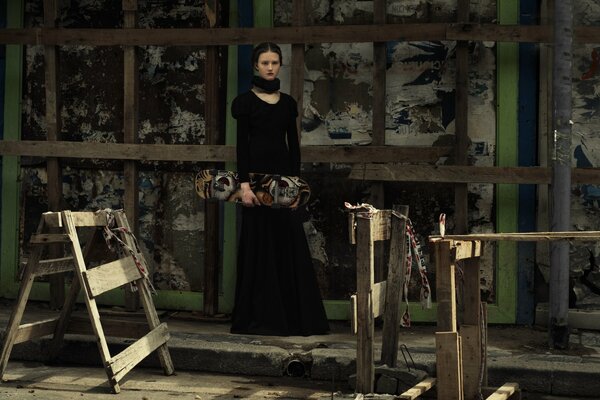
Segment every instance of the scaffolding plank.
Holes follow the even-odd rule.
[[[58,317],[55,318],[47,319],[26,324],[20,325],[17,331],[16,337],[13,344],[16,344],[28,341],[32,339],[52,334],[54,333],[55,327],[58,320]]]
[[[460,340],[457,332],[436,332],[435,336],[436,344],[436,360],[437,382],[437,395],[439,400],[463,400],[462,383],[462,362]]]
[[[66,272],[72,271],[74,268],[74,262],[73,257],[66,257],[51,259],[45,259],[39,261],[39,265],[33,275],[37,277],[49,275]]]
[[[399,398],[403,400],[415,400],[423,394],[434,387],[436,383],[436,378],[426,378],[410,389],[406,391],[399,395]]]
[[[112,262],[107,263],[91,269],[83,271],[83,276],[86,281],[86,287],[88,291],[88,295],[93,298],[107,291],[121,286],[139,279],[143,277],[137,267],[135,262],[130,255]]]

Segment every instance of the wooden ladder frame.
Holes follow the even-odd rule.
[[[96,339],[104,368],[108,377],[108,382],[114,394],[120,392],[119,381],[143,359],[156,350],[165,375],[174,374],[174,367],[166,344],[170,337],[166,323],[160,322],[152,300],[148,283],[138,268],[138,263],[147,270],[147,265],[134,240],[127,232],[131,232],[129,224],[123,211],[74,212],[62,211],[43,214],[36,232],[31,238],[30,243],[35,246],[25,268],[18,296],[6,330],[5,339],[0,357],[0,379],[4,374],[14,344],[25,342],[35,338],[51,334],[53,338],[50,347],[50,357],[55,358],[60,351],[65,333],[75,332],[69,326],[72,311],[79,292],[83,288],[83,294],[93,333]],[[111,357],[101,321],[96,299],[99,294],[135,281],[150,331],[117,355]],[[69,271],[73,271],[75,275],[59,317],[51,319],[20,325],[31,289],[35,278]],[[135,256],[128,254],[117,260],[87,270],[84,254],[87,256],[93,245],[101,239],[100,231],[109,225],[109,212],[114,216],[121,240],[134,252]],[[52,259],[41,259],[44,249],[51,245],[63,243],[70,247],[71,256]],[[77,227],[96,227],[83,253],[77,233]]]

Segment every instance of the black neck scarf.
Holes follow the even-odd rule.
[[[280,89],[280,81],[277,77],[273,80],[267,80],[259,76],[254,76],[252,80],[252,84],[267,93],[274,93]]]

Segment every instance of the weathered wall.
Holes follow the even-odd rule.
[[[140,205],[139,238],[152,272],[156,288],[198,290],[202,289],[203,247],[203,206],[193,191],[193,164],[141,163],[140,168]],[[138,49],[140,82],[139,89],[139,141],[143,143],[200,144],[204,142],[204,49],[197,47],[171,47],[143,46]],[[62,135],[65,140],[105,142],[120,142],[123,138],[123,58],[121,47],[60,46],[60,84]],[[75,210],[122,209],[123,182],[122,163],[108,161],[64,159],[63,164],[63,192],[67,208]],[[23,139],[44,139],[46,135],[43,51],[43,46],[27,46],[24,85]],[[138,2],[139,26],[148,28],[191,27],[206,27],[207,23],[202,0],[187,0],[171,2],[149,0]],[[74,0],[64,3],[60,11],[59,26],[68,28],[83,27],[110,28],[122,26],[121,0]],[[35,159],[23,159],[23,236],[27,237],[36,226],[40,213],[47,210],[45,187],[47,179],[43,162]],[[26,27],[40,26],[43,20],[42,0],[29,0],[26,4]]]
[[[387,48],[385,141],[387,145],[448,145],[454,142],[455,42],[388,42]],[[372,111],[373,93],[371,85],[373,73],[373,52],[371,43],[346,44],[324,43],[306,45],[302,145],[367,144],[371,142]],[[357,203],[370,201],[371,187],[369,182],[352,182],[345,179],[351,165],[305,165],[305,172],[315,192],[315,200],[310,206],[311,218],[307,229],[312,233],[313,249],[319,249],[318,265],[326,298],[344,299],[355,290],[355,249],[348,244],[343,201]],[[469,130],[473,143],[470,155],[475,165],[493,165],[495,156],[495,44],[477,42],[470,47],[470,65]],[[437,219],[441,212],[448,214],[448,232],[453,232],[453,193],[451,184],[384,183],[385,207],[395,204],[409,204],[411,217],[422,244],[427,246],[427,237],[437,231]],[[334,1],[312,1],[308,20],[311,25],[370,24],[373,18],[372,1],[338,0]],[[387,1],[387,21],[392,22],[455,22],[456,1],[398,1]],[[472,232],[494,231],[493,198],[493,185],[469,185],[469,224]],[[480,1],[472,10],[472,20],[489,23],[496,17],[495,1]],[[489,246],[483,268],[482,287],[493,301],[493,247]],[[286,0],[274,1],[276,25],[290,25],[291,5]],[[284,58],[290,60],[290,49],[287,45]],[[440,159],[436,163],[443,164],[452,160]],[[285,85],[287,76],[285,72],[281,75]],[[430,269],[434,281],[436,272]],[[426,253],[428,265],[432,265]]]

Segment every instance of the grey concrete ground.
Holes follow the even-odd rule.
[[[311,337],[275,337],[232,335],[226,322],[203,322],[191,313],[172,313],[161,316],[168,323],[171,336],[169,347],[178,376],[164,378],[157,369],[158,361],[153,354],[130,373],[122,385],[123,393],[140,394],[142,389],[151,390],[148,399],[171,398],[192,398],[192,394],[201,398],[270,398],[306,398],[331,397],[331,393],[353,397],[346,380],[355,370],[356,340],[346,323],[333,323],[331,334]],[[547,334],[545,330],[532,327],[490,326],[488,330],[488,386],[499,386],[507,382],[518,382],[530,399],[543,399],[537,393],[574,399],[583,397],[600,399],[600,333],[596,331],[576,332],[571,335],[572,347],[565,351],[550,351],[547,346]],[[108,387],[98,354],[96,343],[92,337],[69,335],[57,364],[49,367],[43,366],[48,339],[44,338],[15,346],[7,372],[10,381],[0,387],[5,390],[14,389],[15,393],[4,392],[6,399],[10,395],[28,396],[47,389],[43,385],[60,376],[73,376],[65,385],[81,385],[73,393],[83,397],[108,393]],[[408,363],[435,376],[434,326],[422,325],[402,330],[400,340],[410,352]],[[27,310],[28,320],[52,317],[49,311],[33,305]],[[301,386],[308,383],[307,392],[288,397],[279,393],[280,387]],[[286,377],[286,368],[291,360],[304,368],[304,377]],[[124,348],[131,340],[112,338],[109,341],[112,355]],[[268,388],[263,391],[254,388],[238,393],[226,388],[226,382],[232,382],[233,388],[251,386],[253,381]],[[4,307],[0,312],[0,329],[4,330],[12,308]],[[381,341],[379,328],[375,340],[375,354],[379,355]],[[167,390],[149,389],[152,380]],[[224,388],[229,391],[225,393],[211,391]],[[34,364],[14,364],[26,360]],[[399,353],[400,364],[404,364],[404,357]],[[205,379],[209,386],[198,386]],[[190,384],[178,383],[181,377]],[[25,387],[35,391],[25,393]],[[124,399],[144,397],[131,397],[119,396]],[[17,390],[16,385],[25,386]]]

